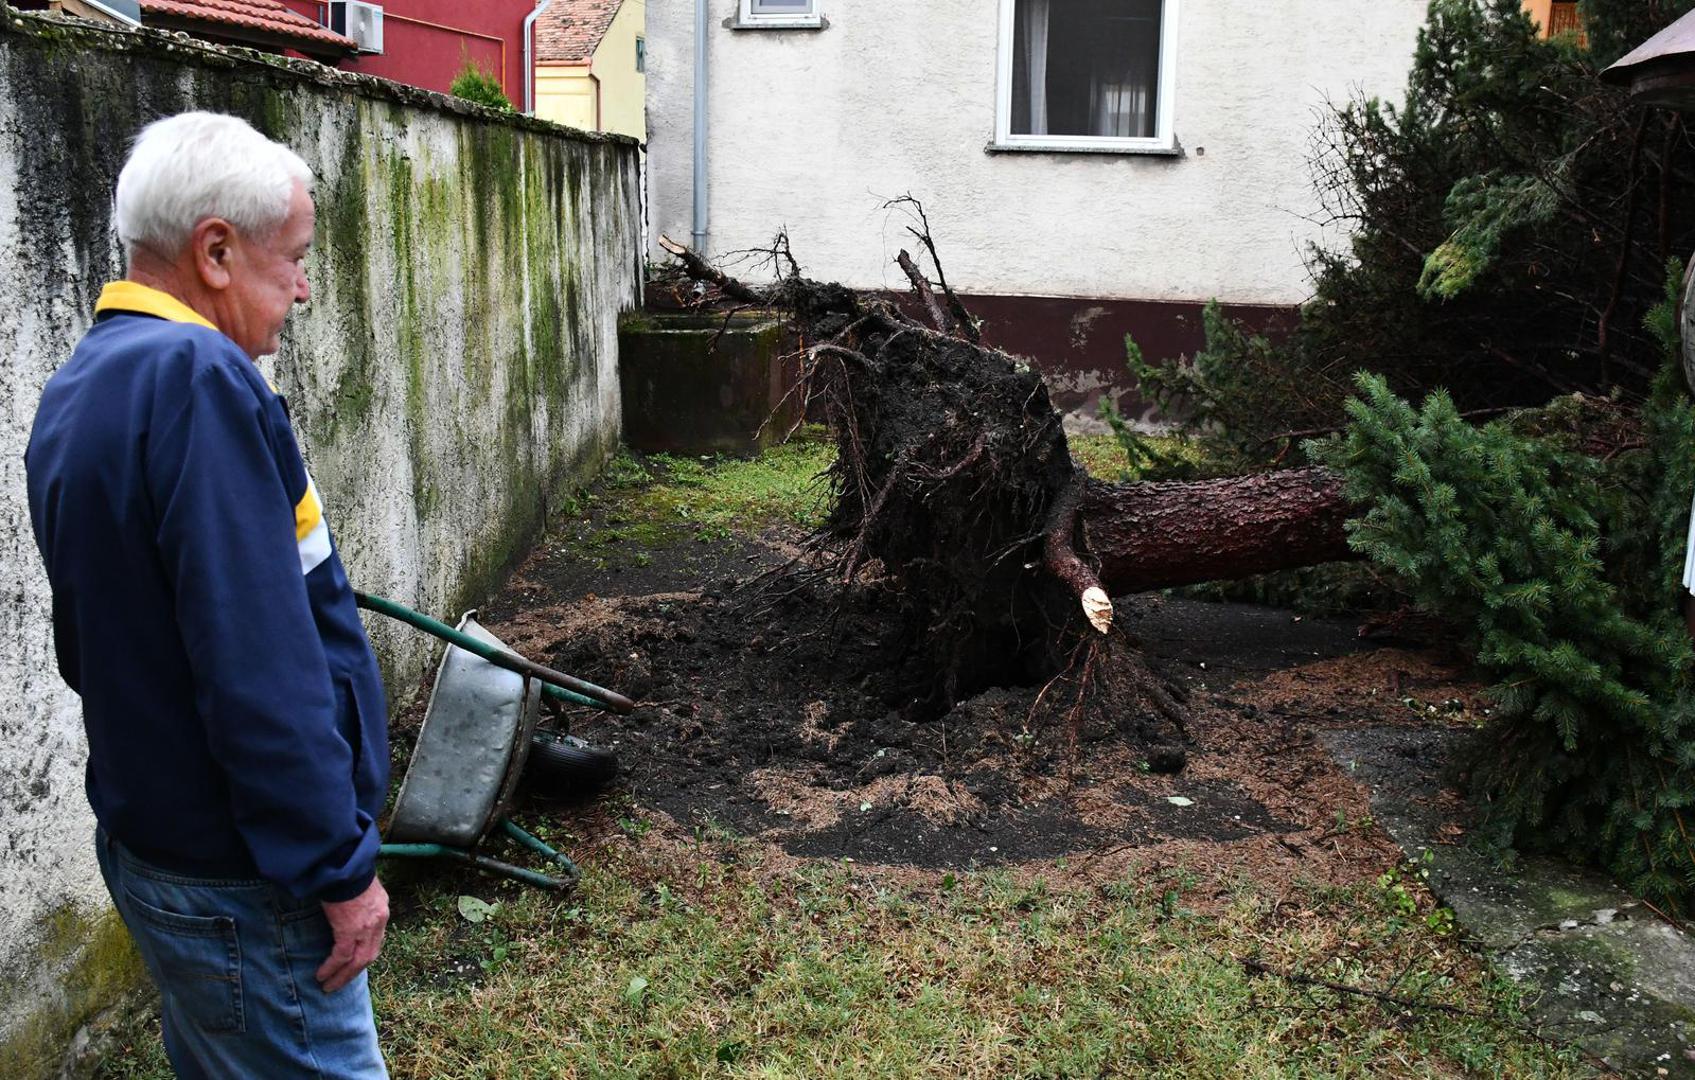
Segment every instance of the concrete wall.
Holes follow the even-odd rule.
[[[582,130],[597,130],[627,135],[642,141],[646,139],[646,78],[636,67],[636,40],[645,34],[645,0],[624,0],[589,63],[537,62],[535,76],[535,116]]]
[[[439,614],[454,614],[487,594],[540,530],[550,506],[613,452],[621,426],[615,351],[617,313],[639,302],[642,258],[638,150],[632,140],[569,134],[539,121],[495,119],[473,106],[311,64],[233,54],[161,34],[74,29],[45,18],[19,17],[0,4],[0,357],[0,686],[0,987],[0,1076],[30,1076],[23,1054],[50,1042],[123,979],[121,936],[112,935],[90,843],[93,826],[82,792],[83,745],[77,700],[60,683],[51,650],[48,593],[28,525],[22,457],[40,388],[86,328],[100,286],[123,271],[110,223],[110,194],[128,139],[146,120],[195,107],[238,113],[301,153],[317,171],[318,241],[308,263],[315,299],[293,319],[282,353],[262,364],[285,395],[355,585]],[[395,698],[405,698],[437,647],[430,638],[392,624],[371,624]]]
[[[736,0],[709,0],[711,253],[756,247],[785,225],[808,273],[858,286],[907,287],[892,258],[911,243],[902,216],[878,209],[885,199],[910,192],[925,203],[951,285],[969,292],[1270,304],[1296,304],[1308,295],[1304,245],[1321,237],[1306,159],[1320,108],[1359,89],[1399,100],[1427,0],[1181,0],[1177,19],[1175,133],[1185,153],[1174,158],[1052,153],[986,153],[995,131],[998,0],[821,0],[824,30],[732,30]],[[693,2],[654,4],[648,22],[651,231],[686,241],[690,232]]]

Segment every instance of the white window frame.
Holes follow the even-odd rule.
[[[754,0],[739,0],[738,26],[742,28],[770,28],[774,29],[795,28],[821,28],[822,16],[819,10],[821,0],[809,0],[811,10],[806,14],[759,12],[754,11]]]
[[[1001,0],[997,73],[996,134],[991,150],[1007,150],[1175,155],[1179,152],[1173,124],[1177,44],[1180,0],[1162,0],[1158,97],[1155,136],[1130,138],[1093,136],[1012,134],[1011,130],[1013,75],[1017,0]]]

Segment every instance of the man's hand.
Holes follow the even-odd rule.
[[[376,959],[380,951],[389,915],[388,894],[378,879],[373,878],[367,889],[357,897],[346,901],[321,903],[334,935],[334,944],[331,954],[315,973],[325,992],[334,993],[346,985]]]

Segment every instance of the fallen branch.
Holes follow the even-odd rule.
[[[1320,988],[1342,995],[1368,998],[1409,1011],[1426,1010],[1494,1022],[1499,1022],[1491,1013],[1426,999],[1409,997],[1314,977],[1297,972],[1284,971],[1250,958],[1236,957],[1239,964],[1251,974],[1272,976],[1297,985]]]
[[[937,329],[944,333],[956,333],[957,329],[952,320],[943,308],[930,283],[923,275],[906,250],[901,249],[896,260],[908,277],[915,291],[923,301]]]
[[[768,294],[753,289],[723,273],[689,248],[661,234],[658,242],[663,249],[681,261],[690,277],[714,285],[731,298],[751,305],[763,305],[769,302]]]

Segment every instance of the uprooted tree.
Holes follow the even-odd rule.
[[[1074,463],[1040,377],[1016,359],[982,344],[955,298],[908,269],[929,324],[886,299],[806,279],[794,269],[764,288],[739,282],[668,241],[688,273],[736,303],[788,310],[805,344],[805,383],[836,435],[835,502],[820,540],[828,568],[846,584],[874,560],[898,597],[903,626],[930,679],[916,716],[936,715],[984,686],[1068,678],[1069,717],[1093,716],[1151,748],[1183,740],[1182,695],[1146,668],[1132,639],[1113,628],[1110,596],[1367,555],[1403,579],[1421,605],[1447,618],[1497,685],[1498,716],[1485,733],[1475,771],[1495,839],[1556,848],[1603,862],[1628,885],[1682,911],[1695,891],[1695,739],[1695,695],[1689,643],[1670,599],[1681,563],[1664,538],[1678,535],[1695,473],[1687,454],[1695,422],[1669,361],[1641,414],[1582,396],[1473,427],[1440,392],[1415,411],[1376,377],[1362,376],[1345,435],[1310,448],[1321,465],[1205,481],[1109,483],[1090,478]],[[1668,347],[1675,339],[1669,299],[1651,321]]]
[[[904,251],[901,256],[928,321],[885,298],[803,278],[780,240],[774,251],[788,270],[773,284],[756,286],[731,278],[679,244],[663,241],[689,275],[735,303],[787,311],[804,345],[804,384],[839,441],[832,479],[836,498],[822,538],[832,572],[847,582],[874,560],[895,586],[905,631],[929,674],[917,713],[935,715],[985,686],[1071,676],[1078,709],[1111,704],[1116,728],[1132,726],[1143,740],[1157,744],[1181,735],[1182,710],[1171,689],[1147,671],[1121,628],[1114,634],[1111,595],[1350,558],[1342,528],[1347,511],[1337,474],[1319,467],[1192,483],[1112,484],[1090,478],[1073,462],[1058,415],[1038,374],[1016,358],[984,345],[963,306],[944,281],[932,286]]]
[[[1069,671],[1078,703],[1097,702],[1102,714],[1182,722],[1182,708],[1125,639],[1098,635],[1102,595],[1313,563],[1347,553],[1346,540],[1401,582],[1419,606],[1445,620],[1493,685],[1494,709],[1469,761],[1483,835],[1502,845],[1555,851],[1605,865],[1625,885],[1679,912],[1695,911],[1695,653],[1678,614],[1695,414],[1665,356],[1677,344],[1664,266],[1695,243],[1688,193],[1695,179],[1682,119],[1643,111],[1597,80],[1599,68],[1691,6],[1691,0],[1585,5],[1589,42],[1540,40],[1517,0],[1433,0],[1402,109],[1359,102],[1335,113],[1325,177],[1352,238],[1346,252],[1318,255],[1315,299],[1282,345],[1240,333],[1211,311],[1207,349],[1185,365],[1132,364],[1148,395],[1190,418],[1216,472],[1251,474],[1207,483],[1103,485],[1077,473],[1037,377],[984,347],[943,281],[934,287],[903,258],[928,323],[885,301],[802,280],[795,268],[767,290],[716,279],[734,301],[788,307],[808,337],[811,375],[842,440],[832,532],[845,572],[874,557],[901,586],[910,633],[932,660],[934,708],[989,681]],[[1346,429],[1311,455],[1334,470],[1253,471],[1296,456],[1298,430]],[[1499,406],[1539,406],[1556,392],[1564,403],[1501,418]],[[1451,386],[1415,410],[1398,397]]]

